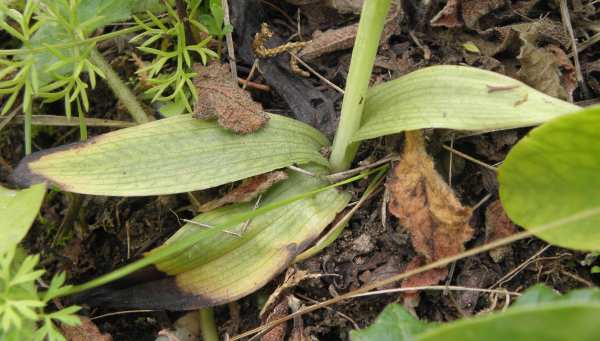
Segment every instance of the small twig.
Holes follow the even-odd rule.
[[[237,66],[235,56],[234,44],[232,34],[232,32],[228,32],[225,36],[229,62],[232,75],[235,82],[238,78],[237,74]],[[229,11],[228,0],[221,0],[222,7],[224,14],[223,20],[225,25],[230,25],[230,15]]]
[[[365,166],[361,166],[353,169],[332,174],[324,177],[327,180],[333,182],[339,181],[361,172],[365,170],[370,169],[389,162],[399,160],[400,157],[397,155],[389,155],[389,156]]]
[[[497,281],[491,286],[488,288],[492,289],[510,280],[531,263],[538,257],[551,247],[551,245],[547,245],[541,249],[525,261],[515,268],[509,272]]]
[[[574,64],[576,73],[576,78],[581,87],[585,97],[589,97],[589,90],[584,80],[579,59],[579,55],[576,41],[571,21],[567,0],[560,0],[560,9],[562,21],[571,41],[571,48],[573,55]]]
[[[296,166],[291,165],[287,167],[287,168],[293,171],[306,175],[313,177],[318,177],[318,175],[314,173],[304,169]]]
[[[569,272],[565,270],[560,270],[560,273],[567,276],[580,283],[588,287],[595,287],[595,285],[591,282],[575,274]]]
[[[291,58],[293,58],[307,69],[311,73],[317,77],[330,87],[342,94],[344,94],[344,90],[335,84],[330,81],[326,78],[320,74],[310,66],[294,53],[290,51],[287,52],[291,55]]]
[[[485,162],[479,160],[474,158],[451,147],[444,144],[442,144],[442,147],[447,150],[465,159],[481,166],[494,172],[497,172],[497,168],[485,163]]]
[[[473,211],[477,210],[479,207],[489,200],[492,196],[491,192],[490,194],[489,192],[487,195],[482,198],[479,202],[475,204],[472,208]]]
[[[521,294],[516,292],[512,292],[502,289],[492,289],[476,288],[460,286],[452,286],[438,285],[436,286],[425,286],[409,287],[386,289],[351,295],[348,297],[351,298],[362,297],[376,295],[393,293],[404,292],[418,291],[433,290],[440,291],[438,290],[463,291],[486,293],[499,294],[503,295],[507,294],[515,296],[520,296]]]
[[[240,234],[243,235],[246,231],[248,227],[252,221],[252,219],[248,219],[243,223]],[[253,207],[253,211],[257,211],[256,210],[259,206],[262,198],[262,194],[260,195],[259,195]]]
[[[145,309],[143,310],[130,310],[113,312],[100,315],[95,317],[91,317],[90,320],[94,320],[108,317],[113,316],[128,314],[137,313],[153,312],[158,310],[153,310]]]
[[[72,119],[71,120],[64,116],[50,115],[32,115],[32,125],[53,126],[75,126],[79,127],[79,121]],[[116,120],[93,118],[86,118],[86,125],[94,127],[123,128],[129,127],[137,125],[136,123],[124,121]],[[9,123],[12,124],[19,124],[24,122],[24,115],[17,115],[14,120]],[[0,123],[0,130],[2,129],[2,125]]]
[[[202,227],[210,229],[214,228],[214,225],[212,225],[187,219],[180,219],[184,222],[188,223]],[[233,235],[237,237],[241,237],[241,234],[226,230],[222,230],[223,233],[225,233]]]
[[[242,84],[242,89],[246,89],[248,87],[258,90],[262,91],[269,92],[271,91],[271,87],[267,85],[254,82],[241,78],[238,78],[238,83]]]
[[[0,132],[22,109],[22,104],[20,104],[10,112],[0,123]]]
[[[253,76],[258,66],[258,59],[255,59],[253,63],[249,73],[245,81],[245,83],[243,83],[242,89],[246,89],[246,88]]]
[[[349,316],[330,307],[326,307],[324,308],[330,311],[331,311],[340,316],[348,321],[353,325],[354,329],[360,329],[359,325],[350,317]],[[318,301],[307,296],[298,293],[294,293],[295,296],[297,296],[302,299],[310,302],[314,304],[315,303],[319,303]]]

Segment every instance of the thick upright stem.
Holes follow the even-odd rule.
[[[340,122],[334,140],[330,161],[334,172],[338,172],[348,169],[358,149],[358,143],[352,141],[353,136],[360,126],[363,109],[370,78],[385,20],[390,7],[391,0],[370,0],[364,2],[354,47],[342,106]]]
[[[106,77],[106,80],[116,97],[122,102],[134,120],[138,123],[146,123],[150,121],[146,113],[134,95],[126,84],[120,79],[118,75],[99,52],[95,48],[91,53],[91,59],[98,68],[103,72]]]
[[[214,312],[212,307],[208,307],[199,310],[200,320],[200,324],[202,337],[204,341],[219,341],[218,331],[217,331],[215,322],[214,317]]]

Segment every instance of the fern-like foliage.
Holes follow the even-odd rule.
[[[66,341],[56,326],[57,322],[71,326],[79,324],[79,319],[74,314],[81,308],[77,306],[72,306],[52,312],[46,313],[44,309],[50,301],[68,290],[70,286],[64,286],[65,274],[61,273],[54,276],[45,292],[38,292],[35,282],[44,274],[44,270],[35,270],[40,258],[36,255],[24,256],[23,252],[14,247],[0,255],[0,333],[2,341],[33,340]]]

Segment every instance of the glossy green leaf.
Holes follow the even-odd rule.
[[[20,191],[11,190],[0,186],[0,254],[19,243],[26,234],[34,220],[41,206],[44,196],[46,188],[43,184],[39,184]]]
[[[224,224],[233,216],[252,210],[254,203],[241,204],[220,208],[198,216],[194,220],[196,224],[189,222],[167,241],[166,245],[185,239],[201,230],[205,237],[186,251],[156,264],[156,268],[162,272],[174,276],[153,282],[147,282],[128,289],[115,292],[101,298],[108,301],[110,306],[178,310],[197,309],[202,307],[218,305],[235,300],[257,290],[290,265],[295,257],[317,239],[324,229],[349,202],[350,194],[331,189],[267,212],[255,217],[248,222],[239,224],[223,231],[219,229],[211,229],[210,226]],[[270,189],[261,199],[261,207],[327,186],[321,179],[289,171],[289,178]]]
[[[65,191],[88,194],[119,196],[135,196],[177,193],[204,189],[224,184],[294,164],[302,164],[312,162],[327,165],[326,161],[320,153],[320,149],[327,144],[326,138],[314,128],[295,120],[272,114],[271,119],[263,129],[251,134],[237,135],[220,128],[215,121],[198,120],[189,115],[181,115],[104,134],[83,142],[35,153],[25,158],[12,175],[12,179],[20,185],[47,181]]]
[[[555,119],[533,130],[513,147],[499,171],[500,196],[503,206],[511,219],[516,223],[526,228],[531,228],[556,221],[587,210],[600,209],[600,106]],[[555,245],[582,250],[600,250],[600,215],[593,215],[588,218],[565,224],[557,228],[539,233],[539,237]]]
[[[570,340],[587,341],[597,340],[600,333],[600,325],[597,321],[600,311],[600,290],[596,288],[576,290],[562,296],[543,286],[537,286],[528,290],[514,305],[504,312],[498,312],[479,317],[462,319],[454,322],[442,324],[426,324],[414,318],[400,306],[395,304],[388,306],[372,326],[360,331],[351,332],[352,340],[367,341],[391,340],[408,341],[506,341],[528,341],[533,340],[556,341]]]
[[[579,107],[544,94],[512,78],[496,73],[470,67],[445,65],[424,68],[406,75],[395,80],[378,85],[370,89],[366,99],[362,125],[353,138],[357,141],[397,133],[408,130],[431,128],[445,128],[461,130],[477,130],[504,129],[536,125],[561,115],[578,110]]]

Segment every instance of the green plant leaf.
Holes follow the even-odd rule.
[[[556,221],[584,211],[600,208],[600,107],[594,107],[553,120],[533,130],[513,147],[499,171],[500,196],[503,206],[511,219],[525,228],[531,228]],[[600,250],[600,215],[593,215],[588,218],[565,224],[557,228],[536,234],[541,238],[553,244],[564,247],[582,250]]]
[[[355,141],[363,140],[410,130],[429,128],[445,128],[461,130],[477,130],[504,129],[536,125],[563,114],[576,111],[580,107],[544,94],[516,80],[500,74],[470,67],[445,65],[424,68],[389,82],[373,87],[367,95],[361,127],[354,136]]]
[[[252,134],[238,135],[224,130],[214,121],[197,120],[190,115],[181,115],[104,134],[83,142],[35,153],[23,159],[11,177],[21,185],[47,181],[63,190],[87,194],[125,196],[157,195],[184,192],[209,188],[291,165],[313,162],[327,166],[327,162],[319,152],[327,143],[326,138],[314,128],[295,120],[276,115],[270,115],[270,120],[264,128]]]
[[[518,299],[516,304],[504,312],[499,312],[475,318],[468,318],[445,324],[425,324],[413,317],[400,306],[395,304],[387,307],[373,325],[363,330],[351,332],[352,340],[368,341],[373,340],[449,341],[502,341],[506,340],[517,341],[543,340],[548,341],[561,341],[566,340],[595,341],[600,333],[600,326],[597,322],[597,317],[600,312],[600,290],[596,288],[576,290],[561,297],[544,286],[540,285],[529,289]],[[519,305],[520,301],[527,302]]]
[[[40,208],[46,189],[44,184],[39,184],[20,191],[10,190],[0,186],[0,233],[2,237],[0,239],[0,254],[19,243],[26,234],[34,220]]]
[[[377,318],[371,326],[362,330],[356,330],[351,332],[351,341],[413,341],[417,335],[432,327],[432,324],[419,320],[412,315],[401,306],[397,304],[389,304]]]
[[[203,225],[188,223],[167,241],[166,245],[185,239],[201,230],[206,237],[187,250],[157,264],[157,269],[174,277],[146,283],[108,294],[103,293],[100,299],[109,301],[101,304],[116,307],[156,308],[174,310],[185,310],[218,305],[229,302],[249,294],[260,288],[288,266],[296,256],[316,240],[323,230],[348,203],[350,195],[334,188],[259,215],[246,223],[241,223],[224,231],[206,227],[226,223],[232,216],[252,210],[254,203],[240,204],[220,208],[198,216],[193,220]],[[317,178],[290,171],[288,179],[275,185],[261,199],[261,207],[325,186],[325,182]]]

